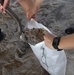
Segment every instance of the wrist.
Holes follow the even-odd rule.
[[[56,37],[53,39],[52,46],[59,51],[63,50],[58,48],[60,47],[58,47],[60,42],[61,37]]]

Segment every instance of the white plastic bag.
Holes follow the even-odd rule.
[[[60,51],[54,50],[52,50],[46,47],[44,41],[41,42],[35,45],[31,45],[30,43],[30,45],[34,53],[40,62],[42,66],[49,74],[54,75],[65,75],[66,69],[67,60],[66,57],[64,50]],[[28,21],[27,27],[31,29],[32,28],[42,28],[46,29],[49,33],[52,33],[48,30],[50,29],[48,29],[43,25],[39,23],[32,19],[29,23]]]

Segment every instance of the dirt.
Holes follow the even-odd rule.
[[[36,44],[43,41],[45,39],[43,37],[44,35],[47,31],[45,29],[41,28],[34,28],[30,29],[26,27],[25,29],[24,27],[24,32],[22,34],[22,39],[23,37],[22,41],[29,43],[33,45],[37,45]]]
[[[0,27],[2,31],[3,32],[7,35],[6,36],[4,40],[0,43],[0,75],[49,75],[41,66],[38,60],[32,51],[30,47],[27,43],[20,41],[19,35],[18,34],[17,25],[15,21],[8,15],[3,15],[0,11]],[[41,7],[38,13],[37,14],[37,21],[43,24],[50,29],[52,33],[58,36],[63,36],[68,35],[64,33],[66,28],[74,26],[74,0],[66,0],[68,1],[64,0],[44,0],[44,3],[42,3]],[[23,27],[24,28],[26,24],[26,17],[24,12],[19,4],[14,0],[12,0],[10,5],[12,9],[18,16],[19,17]],[[74,71],[73,73],[74,67],[74,50],[65,50],[65,51],[67,58],[68,61],[67,66],[66,75],[74,75]]]

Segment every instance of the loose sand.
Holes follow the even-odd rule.
[[[0,14],[0,27],[2,30],[6,35],[5,39],[0,43],[0,75],[48,75],[48,74],[41,66],[39,62],[34,54],[30,48],[26,43],[19,41],[20,40],[19,37],[17,30],[17,25],[11,17],[7,15],[6,16],[1,13]],[[67,28],[74,25],[74,0],[45,0],[41,7],[41,8],[37,15],[38,15],[37,20],[39,22],[43,24],[51,30],[55,35],[60,36],[66,35],[64,31]],[[72,50],[65,50],[67,57],[68,62],[67,64],[67,68],[66,75],[74,75],[74,51]],[[23,26],[24,27],[26,23],[26,19],[24,11],[22,9],[18,3],[14,0],[12,0],[11,5],[11,7],[16,14],[17,14],[20,19]]]

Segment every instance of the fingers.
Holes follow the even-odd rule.
[[[0,5],[0,10],[2,10],[2,8],[3,8],[1,4]]]
[[[35,14],[30,18],[34,18],[32,19],[36,20],[36,14]]]
[[[27,13],[27,15],[26,15],[28,20],[29,20],[30,22],[31,18],[36,19],[36,15],[32,13],[32,14]]]
[[[32,8],[29,10],[28,11],[26,14],[27,19],[30,20],[31,20],[31,18],[35,19],[36,17],[36,9]]]
[[[4,0],[3,9],[3,13],[6,13],[6,7],[9,3],[10,0]]]
[[[4,7],[5,9],[8,4],[9,4],[10,0],[4,0],[3,8]]]
[[[49,41],[53,41],[53,40],[55,36],[52,34],[48,32],[44,35],[44,40]]]
[[[48,34],[46,33],[45,32],[44,39],[45,41],[48,37]]]
[[[52,44],[54,37],[52,34],[48,33],[46,33],[44,37],[44,41],[46,46],[50,49],[54,49],[52,45]]]
[[[2,12],[5,13],[6,13],[6,7],[9,3],[10,0],[4,0],[4,2],[2,6],[0,3],[0,10],[4,11]]]
[[[31,20],[31,18],[35,19],[36,21],[36,13],[38,12],[39,8],[40,7],[36,7],[34,6],[28,10],[26,14],[27,19],[30,20]]]

